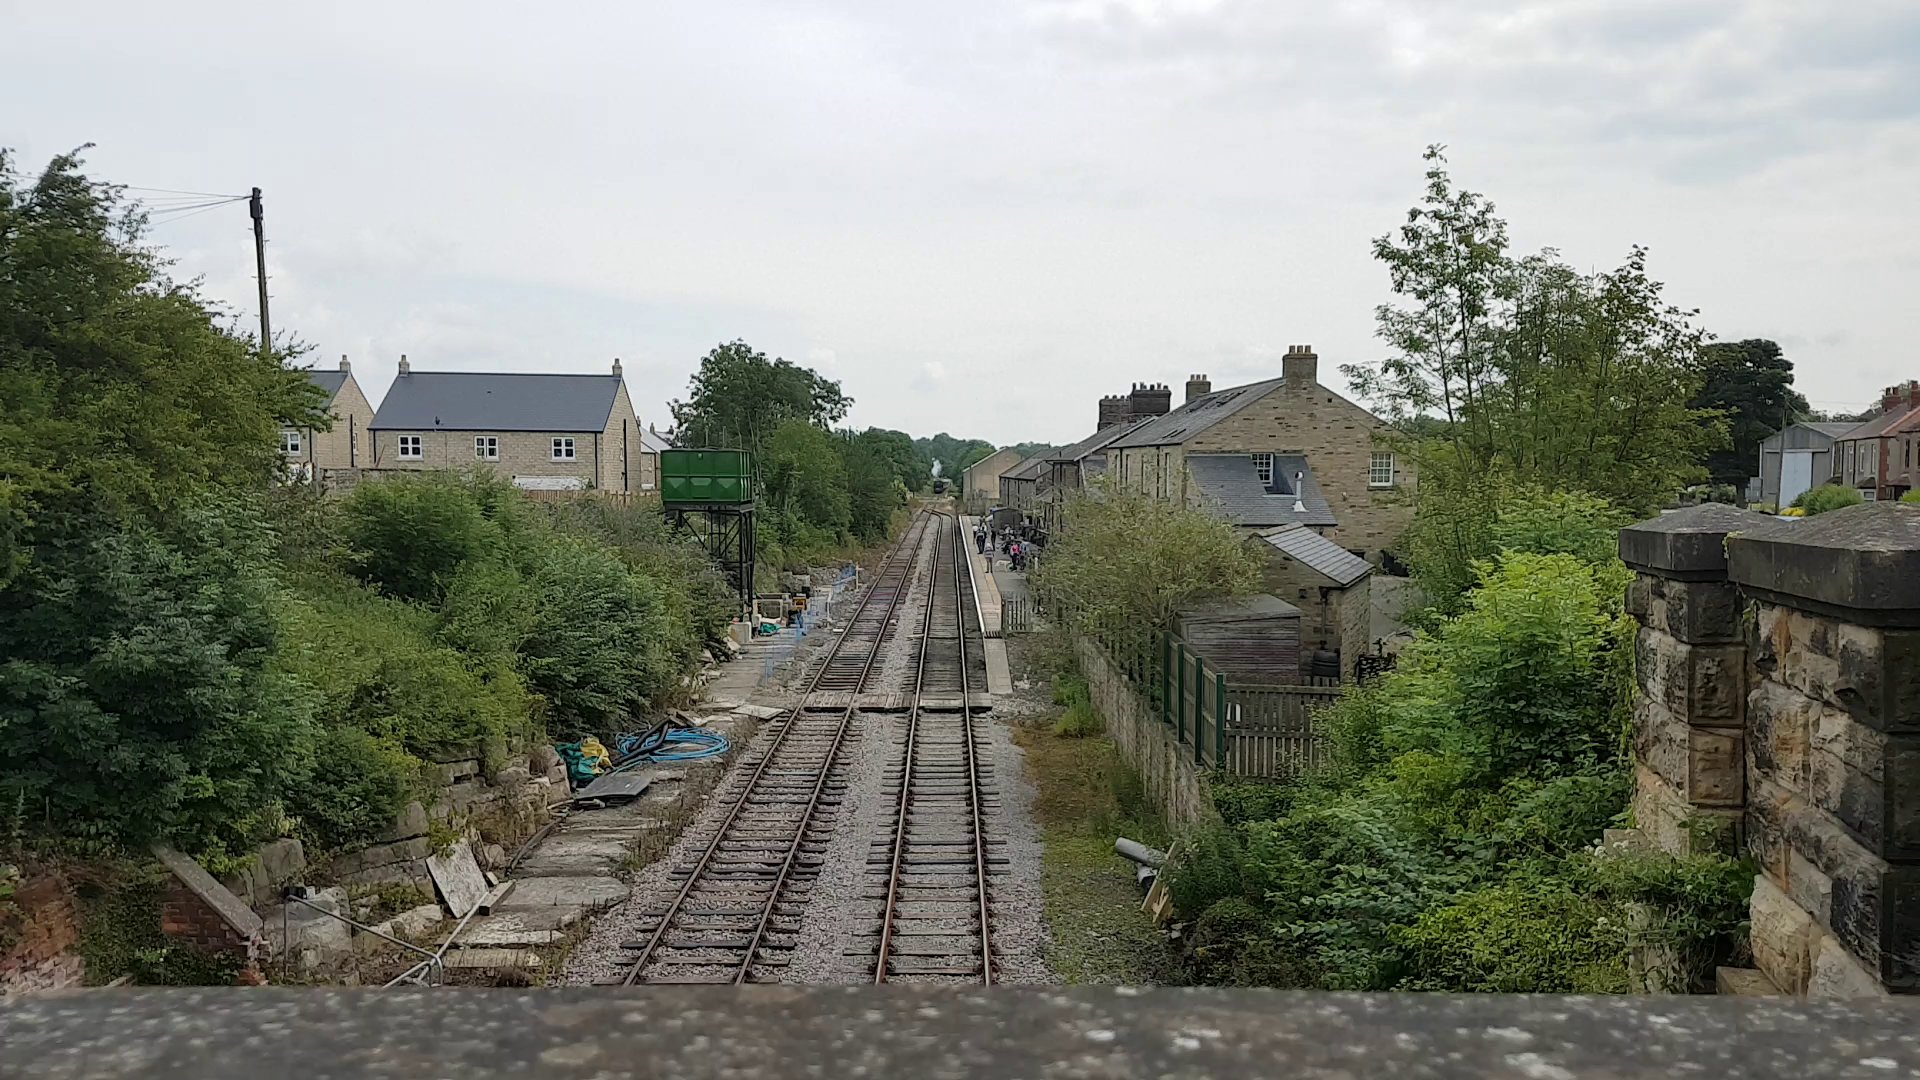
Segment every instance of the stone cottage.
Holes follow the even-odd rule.
[[[326,396],[326,410],[332,418],[332,430],[320,431],[310,428],[286,428],[281,433],[280,449],[290,474],[300,479],[322,479],[328,470],[357,468],[364,464],[369,437],[368,429],[375,412],[353,376],[349,359],[343,355],[336,370],[308,369],[305,374]]]

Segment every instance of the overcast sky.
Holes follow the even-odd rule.
[[[1815,2],[1372,0],[1071,0],[1067,2],[463,3],[65,4],[0,0],[0,137],[28,171],[83,141],[95,176],[147,188],[266,193],[273,317],[330,365],[344,352],[376,402],[405,352],[418,370],[597,370],[621,356],[642,420],[661,424],[706,349],[733,337],[841,379],[859,424],[1013,440],[1073,441],[1091,431],[1099,395],[1206,371],[1218,385],[1272,376],[1288,343],[1315,344],[1326,382],[1338,363],[1378,358],[1372,310],[1389,296],[1368,240],[1394,227],[1420,192],[1423,146],[1447,143],[1457,181],[1494,198],[1522,251],[1552,245],[1582,269],[1614,266],[1634,242],[1650,245],[1654,275],[1717,336],[1779,339],[1816,407],[1859,408],[1889,382],[1920,376],[1920,4],[1910,0]],[[156,226],[154,237],[240,317],[256,317],[247,213],[239,204]]]

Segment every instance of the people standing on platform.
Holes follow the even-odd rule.
[[[983,524],[976,523],[973,530],[973,535],[977,549],[980,554],[985,554],[987,551],[987,532]]]

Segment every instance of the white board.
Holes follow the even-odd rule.
[[[515,475],[512,481],[515,487],[525,490],[559,491],[584,490],[586,486],[586,478],[578,476],[543,476]]]
[[[1811,488],[1813,450],[1785,450],[1782,455],[1782,466],[1778,507],[1785,508],[1796,498]]]

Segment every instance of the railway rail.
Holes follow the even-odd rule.
[[[622,945],[630,957],[622,985],[669,983],[735,983],[778,981],[794,947],[802,909],[817,874],[847,785],[839,763],[862,691],[866,689],[893,634],[893,623],[911,586],[917,554],[936,515],[922,513],[890,553],[851,619],[809,682],[801,702],[779,720],[764,748],[734,771],[730,806],[694,861],[672,868],[680,887],[666,904],[647,911],[639,928],[647,937]],[[808,706],[819,695],[844,695],[845,706],[822,711]]]
[[[999,860],[990,854],[986,820],[998,804],[983,746],[984,733],[975,731],[972,688],[985,681],[974,665],[980,662],[978,613],[966,584],[966,549],[957,518],[944,518],[936,527],[929,603],[924,614],[899,763],[887,776],[894,807],[891,834],[875,840],[868,856],[869,873],[877,879],[868,895],[880,901],[878,927],[870,943],[856,946],[853,954],[870,960],[873,983],[896,981],[993,984],[997,972],[992,947],[991,870]]]

